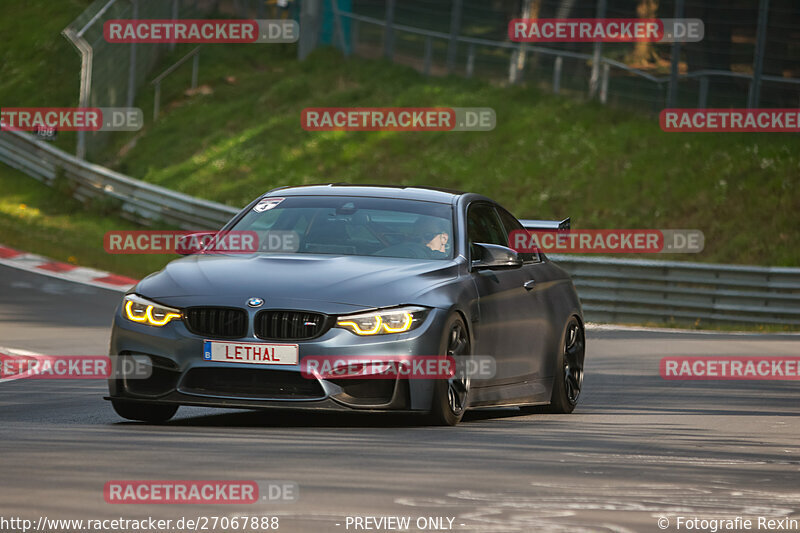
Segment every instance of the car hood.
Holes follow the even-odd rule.
[[[307,254],[274,255],[261,254],[244,256],[196,255],[171,262],[161,271],[147,277],[136,286],[135,292],[164,304],[179,307],[198,305],[218,305],[242,307],[249,298],[257,297],[265,299],[264,308],[280,308],[316,310],[325,313],[338,313],[410,303],[419,303],[414,300],[432,288],[458,276],[458,263],[454,261],[426,260],[378,257],[317,255]]]

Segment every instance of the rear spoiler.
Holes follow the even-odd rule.
[[[570,217],[568,217],[561,221],[555,220],[519,220],[525,229],[530,230],[552,230],[561,231],[570,229]]]

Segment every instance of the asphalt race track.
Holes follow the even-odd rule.
[[[560,531],[676,531],[676,516],[704,518],[745,516],[800,519],[800,381],[665,381],[659,377],[659,360],[666,355],[798,355],[800,337],[647,331],[596,328],[587,331],[587,376],[580,406],[574,415],[521,415],[516,408],[473,412],[456,428],[425,427],[412,417],[338,416],[289,412],[255,412],[182,408],[174,420],[161,426],[124,422],[102,398],[106,391],[104,381],[20,380],[0,383],[0,516],[90,519],[261,515],[280,517],[280,532],[356,531],[346,517],[382,516],[451,517],[454,531],[509,532]],[[122,294],[0,266],[0,347],[57,355],[105,355],[111,315]],[[105,503],[102,490],[106,481],[131,479],[286,480],[299,484],[298,502],[243,505],[117,505]]]

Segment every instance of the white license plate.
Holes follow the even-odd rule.
[[[297,365],[299,357],[299,346],[294,344],[237,343],[205,340],[203,354],[205,360],[222,362],[277,365]]]

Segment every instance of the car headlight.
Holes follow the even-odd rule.
[[[419,326],[423,321],[428,309],[421,307],[414,307],[410,306],[397,308],[378,310],[371,312],[342,316],[338,318],[336,326],[350,331],[361,336],[400,333],[412,330]]]
[[[174,319],[178,319],[183,318],[180,310],[168,307],[152,302],[134,294],[130,294],[125,296],[123,305],[126,318],[134,322],[142,323],[147,325],[160,327],[165,325]]]

